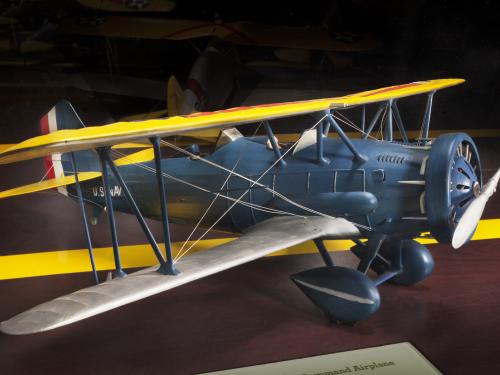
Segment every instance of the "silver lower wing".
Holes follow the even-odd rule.
[[[359,230],[350,222],[344,219],[319,217],[274,217],[258,224],[233,241],[193,255],[184,257],[175,264],[182,273],[176,276],[165,276],[156,272],[158,266],[145,269],[131,274],[124,278],[119,278],[81,290],[39,305],[0,324],[0,330],[5,333],[15,335],[36,333],[49,330],[75,322],[162,292],[190,282],[251,261],[282,249],[319,237],[352,238],[360,235]]]

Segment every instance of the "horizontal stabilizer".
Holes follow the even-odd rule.
[[[175,265],[182,273],[176,276],[162,275],[156,271],[158,266],[139,271],[124,278],[118,278],[73,293],[42,304],[1,323],[0,330],[5,333],[15,335],[28,334],[45,331],[69,324],[162,292],[190,282],[251,261],[277,251],[318,237],[351,238],[360,236],[359,230],[350,222],[341,218],[316,217],[274,217],[258,224],[234,241],[215,247],[206,251],[181,258]]]
[[[213,128],[222,128],[268,120],[335,109],[339,109],[431,92],[462,83],[463,79],[439,79],[435,80],[417,82],[358,93],[341,97],[282,103],[269,104],[246,107],[240,107],[211,112],[201,112],[188,115],[134,122],[119,122],[103,126],[90,126],[80,129],[58,131],[29,139],[14,146],[0,153],[0,165],[44,156],[56,153],[64,153],[114,145],[126,142],[133,142],[154,136],[163,137],[182,134],[189,132]]]
[[[56,188],[68,185],[75,184],[75,175],[69,175],[51,179],[40,181],[40,182],[17,187],[4,191],[0,192],[0,199],[21,195],[42,191]],[[83,181],[90,180],[95,178],[101,176],[101,172],[82,172],[78,174],[79,181]]]
[[[0,192],[0,199],[42,191],[56,188],[73,184],[76,182],[74,175],[67,175],[57,178],[43,180],[39,182],[21,186]],[[151,147],[129,155],[124,156],[114,161],[117,166],[121,166],[148,162],[154,160],[154,155],[153,148]],[[102,172],[95,172],[92,171],[88,172],[79,172],[78,177],[80,182],[90,180],[101,176]]]

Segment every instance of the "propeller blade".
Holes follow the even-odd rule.
[[[483,212],[488,199],[492,196],[495,191],[500,178],[500,167],[492,178],[482,188],[478,195],[469,205],[460,220],[453,234],[452,243],[453,248],[457,249],[463,245],[472,237]]]

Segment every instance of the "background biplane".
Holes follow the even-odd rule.
[[[488,199],[493,193],[500,177],[499,169],[487,184],[483,184],[478,151],[472,139],[464,133],[445,134],[432,141],[428,136],[434,92],[461,83],[462,79],[441,79],[400,85],[334,98],[234,108],[155,120],[116,123],[104,126],[84,126],[68,102],[59,102],[41,121],[42,135],[22,142],[0,153],[0,163],[5,164],[41,157],[46,159],[48,180],[0,193],[1,198],[53,188],[79,201],[92,265],[92,247],[84,204],[107,208],[114,253],[116,278],[40,305],[1,323],[0,330],[10,334],[28,334],[60,327],[247,262],[295,244],[313,239],[326,265],[292,275],[293,282],[334,322],[352,322],[367,318],[378,310],[381,300],[376,286],[388,280],[403,285],[417,284],[432,272],[434,264],[430,251],[413,240],[428,231],[440,242],[459,248],[471,238]],[[127,276],[121,265],[114,210],[131,213],[136,216],[160,264]],[[186,256],[192,246],[183,248],[174,260],[170,246],[169,222],[189,223],[209,230],[216,229],[241,233],[239,239],[198,254]],[[269,121],[308,113],[319,114],[319,120],[294,143],[279,144]],[[397,104],[399,99],[418,94],[427,94],[420,138],[408,139]],[[161,138],[211,128],[222,130],[212,153],[203,156],[196,145],[183,149]],[[357,243],[351,250],[361,259],[356,269],[335,266],[322,240],[331,238],[349,238]],[[149,139],[153,148],[116,159],[112,145]],[[166,250],[165,257],[143,217],[162,219]],[[243,137],[233,126],[260,122],[268,136]],[[362,116],[360,128],[341,113],[353,107],[360,108]],[[361,131],[362,139],[349,139],[339,125],[339,120]],[[161,159],[161,144],[180,153],[175,157]],[[372,135],[377,126],[383,135],[381,141]],[[327,139],[330,129],[338,133],[339,139]],[[368,118],[366,106],[376,106],[372,117]],[[367,275],[370,268],[378,275],[373,279]]]
[[[212,110],[236,106],[273,102],[277,96],[284,101],[300,100],[341,95],[346,91],[331,90],[332,83],[328,76],[330,70],[351,60],[349,54],[364,53],[380,46],[376,38],[337,28],[337,19],[341,17],[336,6],[329,7],[323,21],[298,27],[293,25],[268,25],[246,21],[224,22],[215,14],[215,19],[186,19],[182,16],[162,14],[159,9],[173,7],[174,3],[166,1],[79,1],[65,4],[62,8],[46,5],[47,16],[36,31],[32,25],[28,35],[36,35],[37,39],[23,45],[28,55],[9,54],[0,63],[10,67],[32,65],[31,69],[23,74],[22,83],[27,87],[75,88],[92,93],[100,93],[110,96],[126,96],[165,102],[166,75],[158,79],[159,69],[155,69],[152,77],[145,78],[148,62],[140,61],[140,71],[122,73],[128,59],[123,58],[127,53],[123,46],[129,43],[156,43],[154,49],[164,50],[170,64],[174,65],[172,55],[180,52],[171,51],[172,45],[186,45],[191,51],[182,53],[181,59],[190,59],[193,53],[199,54],[186,85],[198,81],[198,86],[205,91],[204,96],[210,100],[197,110]],[[104,74],[94,71],[93,61],[100,59],[93,55],[92,43],[100,43],[106,52],[107,70]],[[40,31],[49,26],[55,29],[51,34],[50,54],[35,50],[33,43],[41,44]],[[216,39],[233,46],[231,56],[221,49],[217,53],[201,52]],[[27,1],[13,12],[21,18],[33,17],[36,1]],[[12,28],[9,39],[4,40],[5,52],[10,50],[10,40],[17,40],[26,29],[26,22],[21,22],[18,28]],[[0,86],[11,87],[20,80],[7,73],[1,80]],[[123,13],[117,15],[108,13],[134,10],[150,12],[132,17]],[[49,73],[38,66],[51,65]],[[157,57],[142,59],[156,62]],[[52,7],[59,15],[50,15]],[[249,102],[242,100],[251,94]],[[221,87],[209,83],[217,81]],[[335,13],[336,21],[330,21]],[[287,87],[294,81],[294,87]],[[118,114],[114,119],[124,117]],[[260,47],[262,52],[254,52]]]
[[[175,2],[170,0],[77,0],[83,6],[94,9],[112,12],[169,12],[175,8]]]

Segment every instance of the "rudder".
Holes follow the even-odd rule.
[[[77,129],[85,127],[83,123],[71,104],[66,100],[61,100],[47,113],[40,119],[40,129],[42,134],[48,134],[59,130],[72,129]],[[45,178],[49,179],[58,178],[74,174],[73,168],[69,154],[64,154],[56,153],[45,157]],[[89,171],[99,171],[99,162],[97,157],[93,151],[85,150],[83,151],[74,152],[78,167],[78,172]],[[67,195],[66,187],[63,186],[56,189],[62,194]]]

